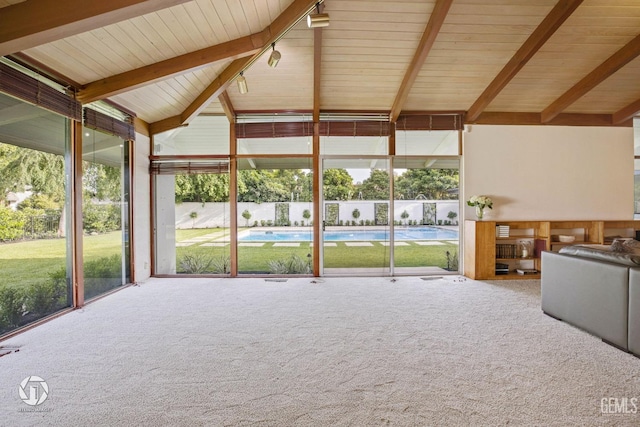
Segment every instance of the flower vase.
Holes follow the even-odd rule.
[[[480,207],[481,206],[476,206],[475,209],[476,215],[478,220],[482,220],[483,218],[484,208]]]

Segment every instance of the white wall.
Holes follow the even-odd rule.
[[[545,220],[583,219],[633,219],[633,177],[634,173],[633,128],[541,126],[493,126],[473,125],[471,131],[464,132],[462,176],[465,202],[471,195],[488,195],[494,200],[494,209],[485,211],[485,220],[505,219],[512,220],[540,219]],[[467,219],[475,219],[473,209],[465,204],[465,215]]]
[[[132,199],[134,216],[133,221],[134,257],[135,281],[140,282],[145,280],[150,277],[151,253],[150,244],[151,240],[150,223],[150,192],[149,169],[149,137],[140,134],[136,134],[136,140],[134,143],[134,155],[132,193]]]
[[[175,198],[175,175],[155,175],[156,190],[155,197],[156,239],[155,274],[176,274],[176,229],[175,225],[176,221]]]
[[[221,203],[209,202],[204,204],[195,202],[186,202],[175,205],[175,226],[179,229],[228,227],[230,223],[228,203]],[[460,221],[458,200],[447,201],[413,200],[395,200],[394,220],[405,222],[400,216],[405,209],[411,215],[408,219],[421,221],[423,217],[423,203],[436,203],[436,220],[448,220],[447,214],[452,211],[458,214],[454,221]],[[345,221],[353,221],[352,211],[357,208],[360,212],[358,222],[367,220],[371,221],[375,220],[374,204],[382,202],[355,200],[353,201],[326,201],[325,204],[332,203],[339,203],[339,220]],[[242,227],[246,226],[247,222],[241,215],[246,209],[252,214],[248,225],[253,226],[254,222],[258,220],[259,226],[261,221],[275,220],[275,203],[259,203],[240,202],[238,206],[238,225]],[[303,213],[306,208],[313,214],[313,207],[311,203],[305,202],[290,202],[289,207],[289,218],[292,223],[304,221],[307,226],[312,219],[304,220]],[[163,221],[168,225],[172,218],[168,216]],[[193,211],[198,215],[194,220],[190,215]]]

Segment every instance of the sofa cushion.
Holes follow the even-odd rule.
[[[559,254],[578,256],[607,262],[611,262],[627,266],[635,267],[640,266],[640,249],[633,249],[629,252],[619,252],[609,251],[610,247],[607,245],[573,245],[569,246],[566,246],[560,249]]]

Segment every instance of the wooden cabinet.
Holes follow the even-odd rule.
[[[548,248],[549,232],[549,223],[544,221],[478,221],[466,220],[464,234],[464,275],[473,279],[501,279],[524,278],[540,278],[539,274],[519,275],[516,269],[540,271],[540,255],[534,249],[536,240],[542,240]],[[498,236],[497,226],[505,226],[509,228],[508,236]],[[500,264],[508,266],[508,271],[505,275],[497,271]],[[523,254],[523,243],[527,245],[528,253]]]
[[[603,221],[550,221],[550,239],[548,248],[552,251],[558,251],[563,246],[579,244],[601,244],[603,240]],[[570,237],[574,239],[573,241],[562,241],[565,237]]]
[[[485,280],[538,278],[542,269],[540,248],[547,250],[558,251],[561,247],[572,244],[609,244],[615,237],[636,237],[636,232],[640,230],[640,221],[627,220],[617,221],[580,220],[572,221],[482,221],[466,220],[464,226],[464,275],[472,279]],[[500,237],[497,226],[508,227],[508,235]],[[560,242],[560,236],[571,236],[575,239],[571,242]],[[535,270],[539,273],[523,275],[517,273],[518,269],[527,271]],[[527,242],[529,251],[523,256],[522,250],[523,242]],[[499,264],[508,266],[506,274],[502,274],[504,268],[496,269]]]

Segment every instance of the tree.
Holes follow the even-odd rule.
[[[311,211],[310,213],[309,209],[304,209],[302,213],[303,218],[308,221],[311,217]],[[304,227],[304,220],[302,224]]]
[[[258,203],[267,202],[286,202],[290,200],[290,193],[285,185],[281,181],[277,179],[277,175],[274,171],[264,170],[242,170],[238,172],[238,202],[254,202]],[[243,187],[240,186],[240,182],[242,182]]]
[[[25,191],[28,187],[35,194],[45,194],[55,201],[60,202],[65,199],[65,187],[64,160],[63,156],[48,153],[4,144],[0,144],[0,184],[3,199],[8,191]]]
[[[177,203],[188,202],[198,202],[202,203],[211,202],[225,202],[229,200],[229,178],[228,174],[182,174],[175,176],[175,199]]]
[[[252,216],[252,215],[248,210],[244,210],[242,213],[242,217],[246,220],[246,225],[248,228],[249,224],[249,221]]]
[[[122,197],[121,174],[120,168],[96,163],[84,162],[83,167],[83,190],[86,199],[94,198],[101,200],[120,201]]]
[[[458,197],[457,189],[459,188],[459,171],[456,169],[409,169],[403,174],[396,178],[395,191],[395,198],[415,199],[420,195],[429,200],[456,200]]]
[[[452,224],[453,224],[456,217],[458,216],[456,212],[452,211],[449,211],[447,215],[447,217],[451,220]]]
[[[384,200],[389,198],[389,176],[386,170],[372,169],[369,177],[362,182],[358,189],[362,194],[363,200]]]
[[[407,217],[408,219],[410,215],[409,214],[405,209],[401,214],[401,217],[404,221],[405,219],[405,226],[406,224]]]
[[[351,195],[355,193],[355,187],[353,183],[353,179],[346,169],[326,169],[323,174],[323,188],[325,200],[349,200]]]

